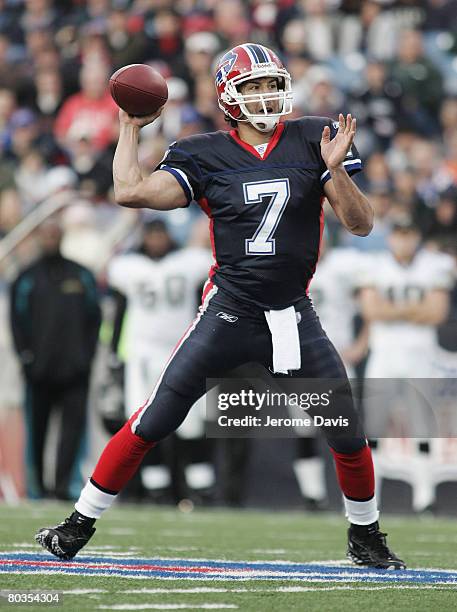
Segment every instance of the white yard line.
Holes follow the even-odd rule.
[[[437,589],[435,585],[395,585],[369,586],[357,586],[353,585],[320,587],[285,586],[276,588],[221,588],[201,587],[185,589],[186,588],[171,589],[159,588],[155,589],[147,588],[117,591],[118,594],[130,594],[134,595],[149,594],[204,594],[235,593],[265,593],[282,592],[293,593],[346,590],[359,590],[364,591],[387,590],[430,590]]]
[[[359,588],[367,590],[388,589],[401,589],[408,588],[419,589],[448,588],[455,591],[457,584],[444,581],[437,581],[431,585],[427,584],[414,586],[406,585],[402,583],[385,585],[387,586],[359,587],[353,583],[361,582],[358,576],[353,575],[348,581],[348,586],[344,587],[324,587],[323,589],[317,588],[319,590],[344,588],[342,589],[355,589]],[[151,580],[151,576],[147,575],[136,575],[114,574],[111,572],[89,572],[74,575],[87,577],[92,576],[114,578],[126,578],[136,580]],[[299,577],[297,581],[323,584],[335,581],[330,577],[319,577],[312,576],[308,577]],[[228,582],[230,579],[217,577],[208,577],[190,576],[185,578],[186,581]],[[65,571],[55,570],[39,570],[26,573],[32,575],[68,575]],[[260,578],[245,576],[237,578],[237,582],[241,583],[252,582],[259,582]],[[161,576],[160,580],[172,582],[177,579],[173,576]],[[10,575],[15,574],[25,575],[22,570],[13,570],[6,573]],[[311,589],[316,587],[296,587],[307,590]],[[268,578],[261,578],[262,581],[271,580]],[[282,587],[285,588],[293,588],[295,587]]]
[[[194,546],[174,546],[176,547],[170,546],[164,546],[162,547],[156,547],[160,550],[168,550],[178,552],[183,552],[194,551],[198,550],[198,547]]]
[[[284,549],[253,549],[249,551],[248,552],[256,554],[286,554],[288,551]]]
[[[197,532],[186,530],[179,531],[171,530],[161,530],[157,532],[157,535],[161,536],[170,537],[201,537],[202,534]]]
[[[64,595],[80,595],[104,593],[108,593],[109,591],[105,589],[66,589],[68,590],[59,591]]]
[[[170,610],[191,609],[195,610],[206,609],[238,609],[238,606],[231,604],[222,604],[206,603],[191,605],[193,604],[125,604],[103,605],[98,606],[98,609],[120,610],[143,610],[147,609],[166,610]]]

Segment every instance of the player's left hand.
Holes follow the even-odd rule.
[[[322,157],[328,169],[335,169],[343,162],[353,142],[356,130],[356,119],[349,113],[345,119],[343,114],[339,113],[339,127],[336,135],[331,141],[330,137],[331,131],[329,126],[324,127],[320,144]]]

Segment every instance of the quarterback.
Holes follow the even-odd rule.
[[[184,334],[166,364],[152,394],[106,446],[70,517],[56,527],[40,529],[35,538],[47,549],[62,559],[71,559],[95,532],[94,524],[133,475],[147,451],[181,424],[195,401],[205,393],[206,378],[216,378],[245,363],[257,362],[276,377],[329,378],[347,379],[343,363],[321,326],[308,297],[308,288],[317,263],[323,227],[322,201],[325,196],[345,228],[363,237],[371,231],[374,216],[370,204],[349,176],[361,168],[361,161],[353,143],[357,120],[340,114],[338,123],[328,118],[312,117],[280,121],[292,111],[291,77],[274,52],[258,44],[243,44],[228,51],[220,61],[214,77],[219,104],[233,130],[191,136],[171,145],[158,169],[143,180],[138,163],[138,132],[159,115],[137,118],[120,111],[120,134],[113,165],[115,196],[121,206],[167,210],[187,206],[194,199],[209,216],[215,262],[211,269],[197,317]],[[372,457],[364,435],[348,437],[332,435],[323,428],[333,456],[349,522],[348,537],[348,557],[357,564],[388,569],[403,569],[406,565],[387,547],[386,534],[379,530]]]

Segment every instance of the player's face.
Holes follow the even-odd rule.
[[[266,77],[259,78],[250,80],[240,85],[240,94],[245,95],[273,94],[278,91],[278,82],[276,78]],[[256,115],[264,115],[263,104],[259,101],[257,102],[246,103],[246,107],[249,113]],[[270,100],[266,102],[267,113],[280,113],[280,108],[279,107],[280,103],[279,100]]]
[[[53,255],[59,252],[62,238],[62,232],[61,228],[57,222],[49,221],[44,223],[40,229],[39,236],[39,240],[41,248],[44,253],[49,255]]]
[[[420,233],[414,229],[395,229],[388,238],[391,251],[395,258],[400,259],[411,259],[414,255],[420,243]]]
[[[168,233],[163,230],[155,229],[145,233],[143,240],[144,249],[149,256],[153,258],[159,258],[165,255],[171,249],[171,239]]]

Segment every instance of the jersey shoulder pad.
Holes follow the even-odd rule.
[[[436,265],[447,266],[453,265],[453,258],[449,255],[444,253],[432,251],[425,248],[421,248],[417,254],[419,258],[423,261],[432,265]]]
[[[331,261],[333,265],[339,269],[350,271],[352,267],[353,268],[361,261],[363,257],[363,253],[354,248],[348,247],[335,247],[330,250],[329,255],[329,261]]]
[[[320,142],[322,135],[322,131],[325,126],[330,126],[334,123],[332,119],[325,117],[304,116],[300,118],[286,122],[291,126],[292,129],[298,129],[307,140]]]
[[[357,273],[357,283],[359,287],[376,287],[381,279],[381,275],[392,263],[392,258],[390,252],[386,251],[374,251],[372,252],[360,252],[360,256],[359,265]]]
[[[196,134],[186,137],[174,142],[170,145],[169,149],[180,149],[189,154],[196,155],[209,151],[220,141],[224,138],[222,131],[218,131],[214,132],[201,134]]]

